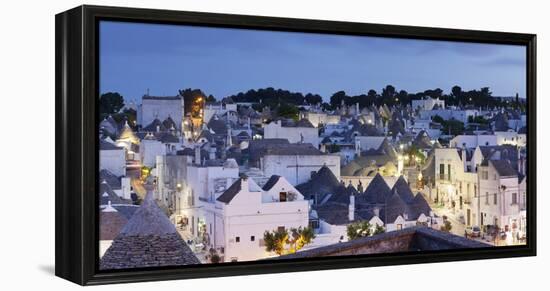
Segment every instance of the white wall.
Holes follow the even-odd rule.
[[[264,232],[276,230],[278,226],[283,226],[287,229],[302,227],[307,227],[309,222],[309,201],[303,200],[303,196],[299,195],[298,200],[283,202],[262,202],[262,195],[270,195],[267,193],[262,194],[261,189],[250,179],[241,183],[241,192],[234,197],[229,204],[223,204],[224,224],[224,230],[226,246],[225,251],[225,262],[230,261],[236,257],[238,261],[255,260],[273,255],[265,251],[262,241]],[[273,192],[277,192],[284,187],[289,187],[287,183],[280,181],[274,186]],[[238,236],[239,242],[236,241]]]
[[[156,117],[161,121],[163,121],[169,117],[175,122],[178,130],[181,130],[181,125],[183,118],[183,104],[184,104],[182,99],[170,100],[160,100],[140,99],[142,102],[141,106],[138,111],[139,121],[143,127],[149,125]],[[178,94],[175,92],[171,94],[172,96]],[[154,93],[151,95],[155,95]]]
[[[411,104],[413,109],[429,110],[433,110],[432,109],[436,104],[442,108],[445,108],[445,102],[446,101],[437,99],[429,98],[425,98],[427,99],[416,100],[412,100]]]
[[[296,185],[306,182],[311,178],[311,171],[318,171],[325,164],[334,174],[338,179],[340,176],[340,156],[337,154],[331,154],[329,155],[300,155],[296,156],[268,155],[264,156],[261,161],[262,170],[266,176],[277,175],[284,176],[291,184]]]
[[[4,125],[11,121],[16,119],[22,128],[34,128],[40,119],[40,129],[33,132],[35,138],[40,141],[40,154],[35,156],[37,164],[44,165],[44,173],[33,177],[33,183],[41,185],[43,195],[21,195],[19,205],[27,205],[29,215],[22,215],[21,207],[5,207],[0,214],[2,222],[18,218],[18,223],[3,223],[4,232],[19,236],[23,239],[7,239],[0,242],[3,249],[9,249],[3,256],[4,266],[9,266],[9,273],[0,284],[5,289],[19,289],[83,290],[78,286],[54,276],[54,200],[55,145],[53,133],[55,129],[54,114],[54,14],[81,4],[81,0],[62,0],[58,1],[9,1],[4,3],[0,29],[6,45],[2,46],[2,75],[9,81],[3,84],[4,96],[21,96],[21,88],[28,88],[30,79],[36,88],[44,88],[44,94],[26,94],[24,98],[10,98],[10,106],[1,107],[0,119]],[[542,145],[550,143],[550,136],[542,133],[550,126],[550,119],[543,117],[544,108],[550,108],[550,84],[543,81],[549,78],[550,63],[549,58],[550,42],[550,28],[547,15],[548,8],[545,1],[485,1],[465,0],[458,2],[445,2],[436,0],[414,1],[403,0],[387,1],[320,1],[316,2],[287,0],[269,1],[235,0],[231,1],[217,0],[158,1],[146,0],[87,0],[89,4],[242,14],[408,25],[537,33],[538,61],[538,143]],[[282,286],[293,286],[297,289],[326,290],[354,289],[364,276],[375,279],[367,281],[371,289],[387,289],[389,281],[396,290],[424,290],[427,284],[410,285],[420,278],[427,278],[429,286],[439,286],[447,291],[464,290],[466,285],[482,290],[537,290],[546,283],[546,274],[550,266],[550,231],[539,231],[538,257],[472,261],[306,272],[228,277],[213,279],[183,280],[102,286],[93,288],[99,290],[111,290],[192,289],[215,290],[229,286],[239,286],[239,291],[257,291],[260,285],[265,291],[280,290]],[[3,172],[11,182],[5,184],[5,193],[19,193],[22,185],[29,184],[29,176],[19,174],[28,171],[28,163],[21,163],[21,154],[5,155],[4,163],[12,170]],[[36,143],[8,143],[3,144],[4,150],[11,153],[28,153],[36,151]],[[540,145],[537,157],[539,166],[550,164],[550,153]],[[486,274],[482,276],[468,276],[468,282],[450,279],[448,274]],[[550,224],[550,216],[539,212],[539,228]],[[27,131],[13,131],[13,140],[27,140]],[[537,201],[538,205],[550,205],[550,196],[538,194]],[[539,190],[548,174],[539,169],[538,174]],[[25,108],[26,113],[37,118],[21,118],[21,111],[9,108]],[[20,225],[36,225],[32,232]],[[502,278],[505,273],[504,280],[486,280],[487,277]],[[135,84],[145,91],[147,84]]]
[[[499,145],[507,144],[521,146],[525,146],[527,142],[526,138],[526,134],[519,134],[513,130],[509,130],[504,132],[500,131],[495,132],[497,143]]]
[[[101,150],[99,154],[100,159],[99,163],[100,169],[104,169],[108,170],[117,176],[126,176],[126,161],[125,150],[122,148],[118,150]]]
[[[320,140],[319,139],[319,133],[317,128],[303,127],[287,127],[281,126],[281,121],[275,121],[277,122],[272,122],[264,126],[264,138],[284,138],[288,139],[290,143],[297,143],[301,142],[303,136],[303,143],[311,143],[314,147],[318,148]]]
[[[480,197],[481,199],[479,204],[480,212],[484,213],[484,224],[494,224],[495,217],[497,219],[499,227],[503,228],[507,225],[510,225],[512,219],[519,219],[521,210],[520,206],[522,192],[519,186],[519,182],[517,177],[500,177],[490,162],[489,166],[483,168],[488,170],[488,180],[480,179]],[[512,204],[512,194],[517,193],[517,204]],[[494,197],[495,193],[497,197],[496,204],[494,202]],[[502,191],[500,186],[505,186],[506,190]],[[484,198],[488,195],[488,201]]]
[[[356,136],[355,138],[355,142],[359,142],[359,145],[361,149],[361,151],[365,151],[371,149],[375,149],[375,150],[379,148],[383,141],[386,137],[384,136]]]
[[[140,152],[142,160],[142,164],[148,167],[152,167],[156,165],[156,156],[161,156],[166,155],[166,146],[159,141],[155,140],[142,140],[140,144]]]
[[[459,135],[450,140],[450,147],[457,147],[462,148],[465,143],[467,148],[474,148],[478,146],[497,145],[497,135]]]

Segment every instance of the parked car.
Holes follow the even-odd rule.
[[[467,237],[480,237],[481,234],[481,230],[479,226],[468,226],[470,227],[466,227],[465,232]]]

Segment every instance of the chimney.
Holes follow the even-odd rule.
[[[241,178],[241,191],[245,192],[249,192],[249,184],[248,177],[245,176]]]
[[[228,126],[227,133],[227,145],[225,146],[230,147],[231,147],[233,143],[232,142],[232,133],[231,128],[232,127]]]
[[[324,153],[326,153],[326,146],[323,142],[320,146],[320,151]]]
[[[375,216],[380,217],[380,208],[376,207],[373,209],[373,211]]]
[[[408,213],[403,213],[403,217],[405,221],[408,221]]]
[[[520,149],[519,147],[516,147],[517,155],[517,161],[518,159],[517,165],[518,169],[517,170],[519,174],[523,174],[523,159],[521,154]]]
[[[466,147],[466,143],[463,143],[462,146],[462,157],[464,172],[467,172],[467,156]]]
[[[210,160],[214,160],[216,157],[216,148],[214,146],[210,145],[209,152],[209,158]]]
[[[354,219],[355,205],[355,195],[351,194],[353,195],[350,195],[350,199],[348,215],[348,219],[351,221],[355,220]]]
[[[200,165],[201,161],[201,150],[200,146],[196,146],[195,149],[195,163],[196,165]]]

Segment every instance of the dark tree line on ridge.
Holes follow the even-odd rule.
[[[447,105],[471,105],[476,107],[491,108],[506,106],[523,109],[524,104],[517,95],[514,101],[508,103],[501,98],[492,96],[489,86],[464,92],[460,86],[453,86],[448,94],[445,94],[443,90],[439,88],[426,90],[422,92],[410,93],[404,90],[397,90],[393,85],[388,85],[379,92],[373,89],[368,90],[365,94],[350,96],[344,91],[339,91],[331,95],[328,102],[324,102],[320,95],[311,93],[303,94],[299,92],[292,92],[280,89],[268,88],[248,91],[229,96],[236,102],[249,102],[260,103],[262,107],[268,106],[272,109],[285,103],[296,106],[307,105],[321,104],[324,109],[333,110],[339,107],[343,103],[349,106],[358,103],[360,108],[374,105],[379,106],[385,104],[389,106],[410,104],[412,100],[418,100],[427,97],[443,99]]]
[[[516,96],[510,100],[492,96],[489,86],[464,92],[460,86],[453,86],[448,94],[439,88],[426,90],[422,92],[410,93],[404,90],[397,90],[393,85],[388,85],[379,92],[371,88],[364,94],[350,96],[344,91],[338,91],[331,95],[328,102],[324,102],[322,97],[318,94],[309,93],[305,94],[281,89],[275,89],[271,87],[259,89],[253,89],[228,96],[235,102],[249,102],[254,103],[253,108],[257,110],[267,107],[273,110],[280,111],[281,115],[296,118],[300,106],[320,104],[324,110],[334,110],[343,104],[352,106],[358,103],[360,108],[368,107],[373,105],[378,106],[385,104],[389,106],[404,105],[410,104],[412,100],[417,100],[427,97],[443,99],[446,105],[465,105],[486,108],[504,107],[525,110],[525,101]],[[100,118],[111,115],[118,119],[125,119],[135,120],[135,110],[124,109],[124,98],[118,92],[108,92],[100,95]],[[206,102],[217,102],[216,98],[212,94],[208,95],[200,89],[186,88],[178,92],[184,99],[185,112],[189,112],[193,101],[198,97],[204,97]]]

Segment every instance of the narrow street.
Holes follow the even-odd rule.
[[[441,216],[446,216],[449,221],[450,221],[452,226],[451,233],[456,234],[454,235],[464,236],[465,228],[466,228],[464,224],[460,222],[457,215],[454,211],[443,206],[440,206],[432,203],[430,206],[436,215]]]
[[[146,191],[140,179],[140,177],[141,165],[137,162],[128,162],[127,165],[127,176],[131,178],[131,185],[135,193],[142,199],[145,197]]]

